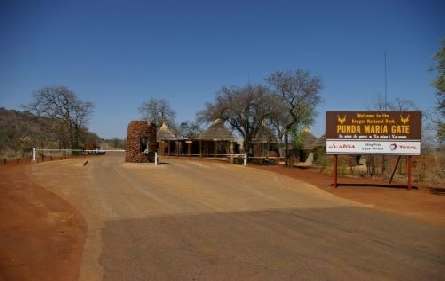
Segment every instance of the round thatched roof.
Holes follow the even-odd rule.
[[[321,147],[325,145],[324,142],[324,137],[317,138],[312,134],[308,131],[305,131],[303,134],[303,149],[306,150],[311,150],[317,147]]]
[[[317,139],[316,146],[321,147],[325,147],[326,145],[326,139],[325,135],[322,135],[321,137]]]
[[[158,131],[157,138],[158,141],[167,140],[175,140],[176,138],[175,134],[172,131],[164,122],[159,129]]]
[[[199,138],[202,140],[219,140],[234,141],[234,138],[230,130],[225,127],[224,122],[220,119],[216,119],[213,123],[207,130],[200,134]]]

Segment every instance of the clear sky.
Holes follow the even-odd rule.
[[[128,121],[138,118],[137,106],[150,97],[167,98],[177,113],[177,121],[192,120],[207,101],[212,101],[217,90],[224,85],[241,85],[247,83],[262,83],[268,73],[278,70],[303,68],[321,76],[324,87],[322,91],[323,101],[313,131],[318,135],[324,132],[324,110],[340,110],[369,109],[380,94],[384,95],[384,51],[388,53],[389,98],[410,98],[422,109],[431,109],[434,104],[434,90],[430,84],[435,74],[429,70],[433,65],[432,57],[445,37],[445,1],[398,1],[386,0],[364,1],[128,1],[121,0],[87,1],[39,1],[1,0],[0,5],[0,106],[15,108],[30,101],[32,91],[45,86],[64,85],[72,89],[81,99],[93,102],[97,105],[89,127],[103,137],[124,137]]]

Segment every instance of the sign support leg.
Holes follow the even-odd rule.
[[[410,190],[412,189],[412,156],[407,156],[407,171],[408,183],[407,187],[409,191]]]
[[[397,160],[394,168],[392,172],[389,180],[389,184],[391,184],[394,176],[397,170],[401,157],[401,156],[400,154],[397,158]]]
[[[338,160],[338,156],[336,153],[334,156],[333,173],[333,187],[336,188],[337,188],[337,168]]]

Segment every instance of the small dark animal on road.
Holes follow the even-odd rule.
[[[88,164],[88,160],[84,162],[83,165],[84,166],[86,166]]]

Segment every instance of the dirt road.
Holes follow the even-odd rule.
[[[32,166],[34,181],[61,196],[81,211],[89,226],[80,269],[80,280],[445,280],[445,228],[383,212],[335,196],[303,182],[263,170],[221,163],[171,159],[161,166],[129,164],[124,163],[122,155],[107,155],[91,159],[85,167],[82,160],[66,160],[43,163]]]

